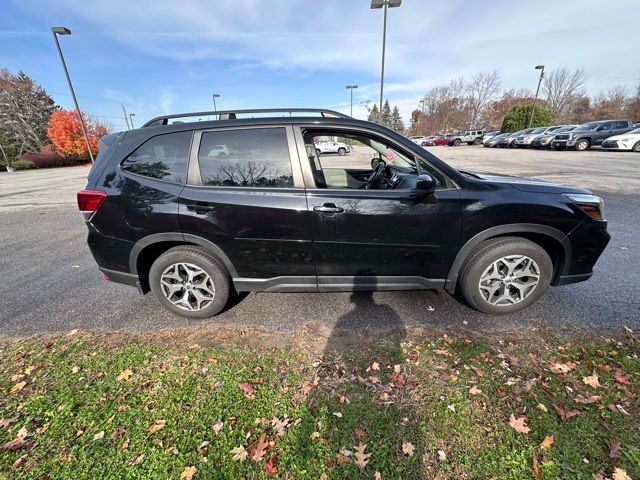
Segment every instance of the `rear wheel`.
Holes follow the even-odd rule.
[[[149,274],[149,283],[152,291],[160,303],[168,310],[178,315],[188,318],[200,319],[212,317],[221,311],[228,301],[230,289],[230,279],[228,273],[214,255],[202,248],[189,246],[181,246],[172,248],[158,257],[151,267]]]
[[[590,141],[587,139],[580,139],[576,144],[576,150],[581,151],[583,151],[589,148],[590,144]]]
[[[482,140],[479,138],[477,138],[473,143],[474,145],[478,145],[482,144]]]
[[[456,147],[461,145],[461,141],[460,139],[456,139],[453,141],[453,145],[456,146]]]
[[[640,141],[639,141],[635,143],[632,148],[632,151],[636,152],[640,152]]]
[[[343,156],[346,154],[346,149],[341,147],[341,148],[338,149],[338,155]]]
[[[517,237],[504,237],[483,242],[471,253],[463,267],[460,279],[461,293],[470,306],[482,312],[492,314],[503,314],[515,312],[531,305],[540,297],[549,286],[553,272],[553,263],[544,249],[535,243],[526,239]]]

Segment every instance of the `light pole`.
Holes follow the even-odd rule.
[[[545,66],[543,65],[538,65],[534,68],[537,70],[541,70],[538,83],[537,88],[532,106],[532,109],[529,121],[528,128],[531,128],[532,123],[535,109],[535,105],[538,97],[541,84],[542,81],[544,77],[544,70]]]
[[[129,113],[130,122],[131,124],[131,128],[134,129],[133,116],[135,116],[135,113]]]
[[[213,93],[212,96],[214,107],[214,111],[217,111],[216,101],[217,100],[215,99],[220,97],[220,94],[217,93]],[[218,118],[219,120],[219,116],[218,114]]]
[[[358,87],[358,85],[348,85],[347,84],[346,89],[350,90],[350,116],[353,117],[353,89],[359,88]]]
[[[402,0],[371,0],[370,8],[375,9],[384,8],[383,36],[382,49],[382,59],[380,89],[379,119],[381,121],[382,117],[383,95],[384,71],[385,57],[386,35],[387,13],[387,9],[401,6]]]
[[[419,100],[419,102],[421,105],[421,114],[424,115],[425,105],[425,100],[423,99],[421,100]]]
[[[71,35],[71,31],[65,27],[51,27],[52,34],[58,51],[63,68],[71,93],[77,113],[90,158],[92,163],[94,163],[94,159],[89,140],[86,128],[71,81],[59,42],[57,35]]]

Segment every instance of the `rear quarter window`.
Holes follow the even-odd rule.
[[[185,131],[160,135],[151,138],[144,143],[125,158],[121,165],[122,169],[131,173],[161,180],[182,184],[186,182],[187,165],[192,137],[192,131]]]

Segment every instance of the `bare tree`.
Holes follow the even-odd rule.
[[[632,96],[628,100],[625,110],[625,116],[630,119],[637,122],[640,121],[640,82],[639,80],[633,91]]]
[[[567,68],[560,68],[547,74],[546,80],[543,82],[542,91],[548,107],[552,110],[557,119],[564,119],[570,109],[570,105],[572,101],[583,96],[585,92],[584,88],[588,79],[588,76],[583,69],[578,69],[571,73]]]
[[[477,127],[481,119],[482,113],[493,99],[494,100],[499,94],[501,89],[501,75],[495,70],[488,72],[480,72],[473,75],[470,82],[466,86],[467,100],[467,104],[470,110],[471,118],[471,123],[468,127]]]
[[[618,85],[618,86],[612,88],[605,94],[601,94],[594,100],[594,104],[592,110],[592,116],[595,118],[619,118],[624,116],[625,112],[625,108],[628,101],[627,94],[627,89],[623,86]]]

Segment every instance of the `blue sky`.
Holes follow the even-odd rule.
[[[117,130],[125,128],[120,103],[124,102],[138,124],[161,113],[212,109],[211,92],[221,93],[217,108],[320,107],[349,111],[348,83],[360,85],[354,92],[354,117],[365,115],[360,100],[377,101],[379,92],[382,10],[369,10],[369,0],[154,0],[0,0],[0,67],[24,71],[45,87],[62,107],[71,108],[71,100],[48,27],[62,25],[72,29],[73,36],[60,38],[82,109],[101,118]],[[640,9],[639,0],[522,1],[404,0],[401,7],[389,10],[385,86],[386,98],[399,105],[405,120],[426,89],[481,70],[499,70],[505,88],[536,87],[535,64],[543,63],[549,68],[584,68],[590,77],[588,91],[594,94],[620,84],[630,86],[640,80],[640,28],[636,25]]]

